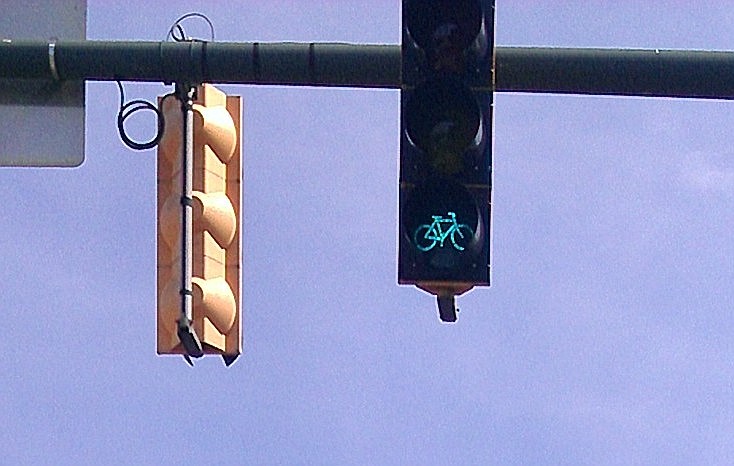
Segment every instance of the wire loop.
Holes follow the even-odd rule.
[[[186,35],[185,31],[182,25],[183,21],[190,18],[199,18],[204,20],[208,24],[210,31],[210,42],[215,40],[214,26],[210,19],[204,14],[196,12],[192,12],[182,16],[176,20],[169,30],[165,40],[167,41],[171,39],[176,42],[196,41],[205,42],[204,40],[192,38]]]
[[[132,149],[137,150],[145,150],[150,149],[158,145],[163,134],[165,126],[165,122],[162,112],[154,105],[150,102],[140,99],[133,100],[129,102],[125,103],[123,86],[121,82],[117,81],[120,93],[120,108],[117,117],[117,126],[120,137],[125,144]],[[124,125],[125,120],[134,113],[141,110],[147,110],[152,111],[156,114],[157,120],[157,131],[155,137],[149,141],[145,142],[134,141],[126,133]]]
[[[129,147],[135,150],[145,150],[150,149],[158,145],[163,135],[165,124],[163,113],[153,103],[140,99],[133,100],[126,103],[122,83],[118,80],[117,82],[120,94],[120,107],[117,116],[117,125],[119,134],[122,141]],[[126,119],[136,112],[142,110],[147,110],[155,113],[157,120],[157,131],[155,137],[149,141],[143,142],[136,141],[129,137],[126,133],[124,125]],[[208,24],[210,31],[210,40],[214,42],[215,36],[213,24],[209,18],[201,13],[192,12],[184,15],[177,19],[170,28],[166,37],[166,42],[170,39],[176,42],[194,42],[192,41],[207,42],[203,40],[191,38],[186,33],[183,27],[182,22],[190,18],[199,18],[204,20]],[[54,71],[54,64],[53,60],[54,56],[54,48],[50,45],[49,54],[52,71]]]

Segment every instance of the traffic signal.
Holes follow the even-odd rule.
[[[242,322],[240,292],[241,237],[240,233],[241,191],[241,104],[240,96],[228,96],[211,85],[205,84],[196,88],[193,104],[193,166],[191,206],[193,212],[192,241],[192,277],[191,282],[192,320],[190,324],[201,345],[202,353],[222,355],[226,364],[231,364],[242,351]],[[179,337],[179,321],[182,317],[182,271],[183,204],[188,202],[183,195],[182,179],[184,140],[184,105],[177,95],[171,94],[159,99],[159,106],[165,120],[165,128],[158,147],[157,246],[157,354],[190,355]]]
[[[489,285],[491,176],[492,172],[492,113],[494,82],[494,0],[402,0],[402,64],[400,162],[400,198],[398,280],[399,284],[412,284],[437,296],[440,318],[444,321],[456,321],[454,296],[465,292],[477,285]]]

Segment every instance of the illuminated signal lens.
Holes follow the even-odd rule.
[[[424,183],[412,190],[403,208],[403,232],[419,253],[427,253],[441,257],[436,264],[439,268],[447,268],[459,264],[455,259],[464,254],[475,254],[481,247],[485,231],[475,198],[463,185],[449,179],[437,178]]]

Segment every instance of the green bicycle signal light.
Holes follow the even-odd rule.
[[[477,286],[489,286],[490,214],[492,160],[492,113],[494,82],[494,0],[403,0],[401,113],[398,283],[414,285],[437,296],[441,320],[456,321],[453,297]]]
[[[482,268],[477,261],[481,259],[487,237],[482,214],[477,207],[474,195],[461,184],[446,178],[435,178],[424,182],[410,190],[410,195],[401,208],[401,230],[403,234],[401,238],[401,262],[403,277],[413,272],[420,273],[434,281],[448,281],[453,280],[460,283],[471,283],[482,278],[478,275]]]
[[[471,228],[466,224],[459,224],[456,219],[456,214],[453,212],[448,212],[448,217],[437,215],[432,216],[433,220],[431,224],[423,224],[416,228],[413,238],[413,240],[417,248],[425,252],[429,251],[438,245],[442,249],[446,239],[450,237],[450,242],[454,249],[458,251],[465,251],[467,242],[475,235]]]

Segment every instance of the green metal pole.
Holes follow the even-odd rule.
[[[123,42],[101,41],[61,41],[54,43],[35,41],[0,41],[0,95],[4,80],[15,79],[182,82],[382,88],[399,88],[401,84],[401,53],[399,45],[370,45],[322,43]],[[734,52],[666,50],[495,47],[496,92],[516,92],[733,99],[734,94]]]
[[[734,52],[673,50],[593,49],[530,48],[496,48],[496,90],[504,92],[518,92],[671,97],[734,99]]]
[[[399,48],[395,46],[324,43],[261,43],[173,42],[61,41],[54,44],[53,62],[59,78],[63,80],[116,80],[170,82],[199,82],[222,83],[358,87],[399,87],[401,60]],[[50,66],[49,43],[37,42],[0,42],[0,79],[12,78],[55,79]]]

